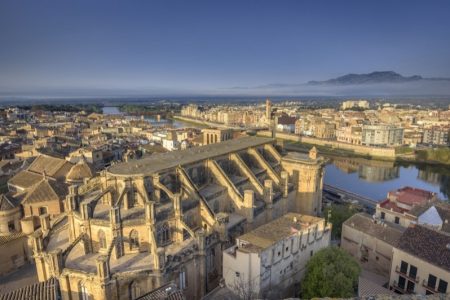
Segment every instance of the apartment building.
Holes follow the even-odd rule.
[[[425,226],[415,225],[408,228],[401,237],[397,245],[393,250],[393,257],[390,276],[390,288],[397,293],[404,294],[414,294],[429,295],[438,293],[445,294],[450,292],[448,285],[450,281],[450,236],[448,233],[431,229]]]
[[[403,144],[403,129],[393,125],[383,125],[363,125],[362,130],[362,145],[370,146],[391,147],[395,146],[399,146]]]

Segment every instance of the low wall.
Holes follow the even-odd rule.
[[[334,141],[320,139],[311,137],[301,136],[293,134],[276,132],[276,137],[281,139],[304,143],[327,147],[334,149],[337,149],[354,152],[354,153],[362,155],[367,155],[379,157],[386,157],[394,159],[395,157],[395,148],[383,148],[364,146],[360,145],[356,145]],[[264,136],[271,136],[271,131],[259,131],[258,134]]]

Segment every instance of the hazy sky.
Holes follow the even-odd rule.
[[[68,90],[75,91],[84,89],[170,92],[175,91],[215,93],[237,86],[255,86],[276,83],[299,83],[311,80],[324,80],[351,72],[360,73],[382,70],[393,70],[405,75],[419,74],[426,77],[450,77],[450,0],[418,1],[335,1],[216,1],[212,0],[204,1],[137,1],[61,0],[49,1],[1,0],[0,6],[0,91]]]

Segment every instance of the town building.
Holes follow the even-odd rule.
[[[355,258],[363,268],[372,272],[379,274],[388,278],[390,273],[392,258],[392,251],[405,229],[398,225],[378,220],[367,214],[363,213],[359,213],[354,215],[344,222],[342,226],[341,241],[341,248],[343,249]]]
[[[449,140],[450,132],[450,127],[439,127],[435,126],[431,128],[424,129],[423,136],[423,143],[425,144],[439,146],[449,146],[450,144],[450,138]]]
[[[294,294],[295,289],[299,284],[304,275],[307,263],[314,253],[323,248],[329,246],[331,233],[331,224],[327,224],[323,218],[293,213],[289,213],[281,217],[257,228],[237,238],[235,245],[223,251],[223,275],[226,287],[242,298],[246,296],[257,298],[282,298]]]
[[[424,190],[407,186],[387,193],[387,199],[377,204],[376,209],[376,217],[382,220],[398,224],[404,227],[408,227],[411,222],[416,222],[418,218],[409,212],[416,206],[422,206],[435,200],[436,200],[436,193],[431,192]]]
[[[219,143],[228,140],[233,139],[233,131],[232,129],[220,128],[208,128],[202,130],[203,136],[203,145],[207,145],[215,143]]]
[[[365,109],[369,109],[370,107],[370,105],[368,101],[366,100],[351,100],[347,101],[343,101],[341,106],[342,110],[355,109],[353,108]]]
[[[393,125],[363,125],[362,129],[362,133],[361,144],[367,146],[392,147],[399,146],[403,144],[403,128],[400,128]]]
[[[450,292],[449,284],[450,280],[450,234],[442,231],[434,230],[424,226],[416,225],[412,225],[403,233],[393,251],[393,256],[390,275],[390,288],[396,292],[402,294],[418,294],[422,295],[441,294],[446,294]]]

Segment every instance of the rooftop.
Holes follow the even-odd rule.
[[[397,248],[430,263],[450,271],[450,234],[440,231],[433,230],[424,226],[417,225],[408,227],[399,240],[397,246]]]
[[[396,199],[396,201],[406,204],[411,206],[424,203],[434,198],[435,193],[421,189],[406,186],[397,190],[388,192],[388,198],[393,200]]]
[[[301,231],[323,220],[322,218],[294,213],[288,213],[283,216],[257,228],[239,237],[239,240],[251,243],[244,248],[250,248],[254,250],[262,250],[267,248],[279,241],[290,236],[297,231]]]
[[[111,174],[120,176],[149,175],[173,168],[179,165],[185,165],[220,156],[248,148],[254,147],[273,142],[273,139],[269,138],[253,137],[244,137],[236,139],[230,140],[219,143],[184,150],[158,154],[155,154],[150,157],[139,160],[133,160],[129,162],[116,164],[108,168],[108,172]]]
[[[368,235],[372,236],[389,244],[395,245],[398,241],[405,229],[403,227],[387,222],[376,222],[370,215],[363,213],[359,213],[354,215],[344,222],[343,225],[351,227],[355,229],[363,232]]]

